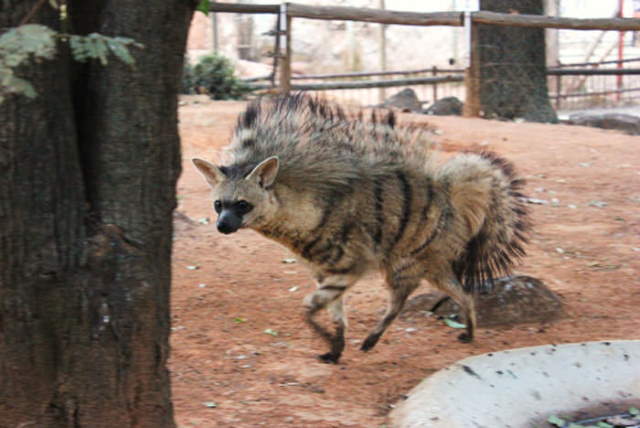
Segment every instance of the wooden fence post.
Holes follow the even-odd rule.
[[[379,33],[379,51],[380,49],[379,61],[380,71],[387,71],[386,41],[386,24],[380,24]],[[383,104],[386,98],[386,92],[385,88],[378,88],[378,103]],[[385,0],[378,0],[378,6],[380,10],[385,10]]]
[[[289,94],[291,87],[291,42],[292,18],[287,13],[287,3],[283,3],[280,8],[280,20],[279,37],[283,37],[281,40],[281,49],[282,53],[278,53],[281,57],[280,77],[279,82],[279,92],[283,95]]]
[[[435,103],[438,99],[438,84],[436,83],[435,82],[432,86],[432,91],[433,103]],[[438,73],[436,72],[438,71],[437,66],[433,66],[432,69],[432,74],[435,78],[436,77]]]
[[[464,83],[465,81],[465,100],[463,110],[463,116],[468,117],[479,117],[481,109],[480,96],[480,74],[478,53],[478,37],[477,24],[473,23],[470,11],[466,11],[464,17],[465,34],[467,41],[468,58],[465,70]]]
[[[555,106],[556,110],[560,110],[561,106],[561,102],[562,82],[562,77],[563,76],[560,75],[556,76],[556,101]]]

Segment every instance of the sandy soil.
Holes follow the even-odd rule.
[[[378,276],[360,282],[347,297],[350,320],[346,351],[339,366],[319,363],[313,357],[325,348],[302,323],[302,297],[315,287],[302,265],[286,262],[288,251],[249,230],[223,237],[212,224],[177,222],[173,268],[174,274],[172,304],[173,323],[171,368],[176,416],[179,427],[384,427],[387,414],[394,402],[428,375],[464,357],[508,348],[605,339],[640,339],[640,139],[615,132],[573,126],[501,122],[450,117],[402,116],[402,121],[423,122],[440,130],[434,139],[445,152],[469,148],[491,149],[511,159],[528,181],[526,190],[530,197],[557,202],[531,206],[535,227],[527,257],[517,272],[540,278],[566,300],[567,317],[548,325],[526,324],[497,329],[479,329],[475,344],[462,344],[454,339],[459,332],[432,318],[396,321],[372,353],[360,353],[358,345],[379,317],[387,301]],[[214,160],[216,151],[227,143],[235,118],[245,104],[238,102],[210,102],[200,99],[184,102],[180,110],[185,169],[179,184],[179,211],[196,221],[213,217],[207,187],[188,159],[195,156]]]

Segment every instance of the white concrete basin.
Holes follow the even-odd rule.
[[[548,426],[545,422],[550,415],[579,418],[625,411],[630,406],[640,407],[640,341],[611,341],[539,346],[508,350],[467,358],[431,375],[413,389],[406,400],[400,402],[391,414],[392,427],[399,428],[538,428]]]

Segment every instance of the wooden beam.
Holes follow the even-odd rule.
[[[287,14],[292,17],[325,20],[347,20],[387,24],[425,26],[441,25],[446,26],[463,26],[463,13],[454,11],[426,13],[394,11],[352,7],[314,6],[291,3],[287,3]],[[472,12],[472,19],[474,23],[507,26],[585,30],[599,30],[640,31],[640,18],[614,18],[580,19],[539,15],[497,13],[487,11]],[[255,4],[241,4],[210,2],[210,12],[249,13],[279,13],[280,5],[276,4],[259,5]]]
[[[280,4],[269,4],[265,5],[251,4],[242,3],[244,4],[225,3],[215,2],[209,2],[209,11],[212,12],[243,13],[251,13],[255,14],[268,13],[275,14],[279,13],[280,8]]]
[[[295,91],[300,90],[309,90],[307,91],[318,90],[345,89],[362,89],[384,87],[392,87],[431,84],[449,82],[461,82],[465,79],[460,75],[451,75],[449,76],[402,79],[386,80],[377,80],[365,81],[347,82],[343,81],[339,82],[301,84],[293,84],[290,89]],[[265,84],[253,84],[249,87],[256,90],[261,89],[267,89],[272,86]]]
[[[287,95],[291,90],[291,67],[292,55],[291,44],[292,22],[292,17],[287,14],[288,4],[284,3],[281,6],[280,24],[281,23],[280,33],[285,35],[282,40],[285,45],[280,47],[284,52],[282,53],[281,60],[279,86],[279,92],[283,95]]]
[[[640,30],[640,19],[634,18],[613,18],[591,19],[579,19],[538,15],[518,14],[509,14],[484,11],[481,11],[472,13],[472,19],[474,23],[507,26],[566,29],[579,30],[607,30],[630,31],[636,31]]]
[[[296,80],[309,79],[324,79],[337,78],[360,77],[388,76],[393,75],[403,75],[432,73],[434,68],[431,68],[408,70],[385,71],[363,72],[339,73],[330,74],[298,75],[292,76],[292,79]],[[437,69],[438,74],[464,73],[464,69]]]
[[[463,106],[463,117],[480,117],[481,110],[480,91],[480,84],[481,82],[480,73],[478,39],[478,26],[473,21],[470,15],[468,16],[465,29],[467,30],[468,43],[468,63],[464,73],[465,91],[465,100]]]
[[[293,3],[288,3],[288,13],[291,17],[325,20],[347,20],[380,23],[387,24],[428,26],[433,25],[456,26],[462,26],[461,12],[446,12],[424,13],[392,11],[367,8],[330,6],[311,6]]]

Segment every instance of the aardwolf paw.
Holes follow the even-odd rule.
[[[360,350],[366,352],[370,350],[376,345],[378,341],[380,336],[378,335],[371,335],[366,338],[361,347]]]
[[[316,357],[322,362],[329,364],[337,364],[340,358],[340,354],[334,354],[330,352],[320,355]]]
[[[470,343],[473,341],[473,337],[466,333],[460,333],[462,334],[458,335],[458,340],[463,343]]]

